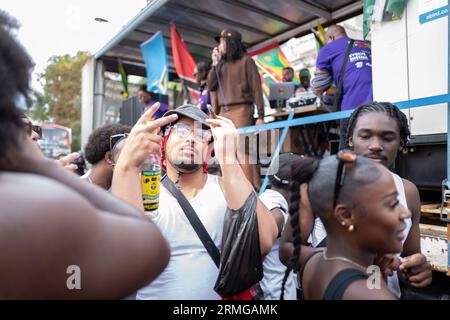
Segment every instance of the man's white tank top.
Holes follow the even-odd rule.
[[[401,177],[394,173],[390,172],[394,180],[399,196],[399,200],[400,204],[407,208],[408,208],[404,186],[403,181]],[[395,273],[390,277],[388,277],[388,287],[393,294],[400,298],[401,294],[397,272],[393,272]],[[406,226],[403,232],[405,236],[402,241],[403,245],[407,238],[412,225],[412,219],[408,217],[405,221]],[[399,257],[402,255],[400,253],[396,255]]]
[[[170,244],[171,252],[169,264],[163,272],[150,284],[140,289],[137,294],[136,299],[159,300],[173,300],[177,299],[188,300],[216,300],[222,298],[213,290],[218,274],[218,269],[189,222],[177,201],[165,188],[161,185],[159,209],[153,220]],[[207,181],[203,189],[189,202],[197,214],[219,250],[221,249],[222,233],[227,204],[218,181],[218,176],[208,175]]]

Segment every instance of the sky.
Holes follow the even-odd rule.
[[[21,27],[18,32],[18,38],[33,59],[36,65],[33,75],[33,87],[42,92],[42,87],[37,80],[37,74],[43,72],[50,57],[54,55],[75,54],[79,51],[87,51],[94,53],[104,46],[114,35],[146,6],[147,0],[131,0],[125,1],[109,0],[0,0],[0,9],[7,12],[21,22]],[[97,16],[106,19],[108,23],[100,23],[94,20]]]

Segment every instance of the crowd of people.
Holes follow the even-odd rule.
[[[288,153],[282,154],[276,159],[279,169],[270,176],[270,188],[258,195],[260,184],[259,167],[247,161],[252,151],[248,146],[242,154],[238,145],[246,143],[238,135],[237,128],[264,123],[264,108],[260,78],[255,63],[246,53],[241,34],[233,29],[224,29],[216,39],[220,45],[212,52],[212,65],[206,62],[197,66],[196,75],[202,94],[198,105],[186,104],[170,110],[161,110],[158,102],[152,103],[145,86],[138,93],[143,106],[142,116],[132,128],[118,124],[101,126],[92,132],[84,149],[84,154],[91,167],[82,177],[76,176],[70,162],[77,154],[56,161],[45,158],[38,146],[40,131],[17,105],[17,97],[29,98],[32,60],[15,38],[16,20],[0,11],[0,126],[2,153],[0,157],[0,200],[2,204],[0,230],[3,246],[0,298],[78,298],[219,300],[278,299],[401,299],[400,282],[419,288],[427,287],[432,281],[431,266],[421,252],[419,232],[420,198],[416,185],[391,171],[398,152],[407,146],[410,133],[405,115],[394,104],[372,102],[372,91],[354,86],[366,84],[366,76],[356,74],[370,70],[366,58],[349,59],[341,89],[339,83],[344,56],[362,50],[370,58],[369,49],[361,43],[348,48],[350,40],[341,27],[331,26],[327,33],[328,44],[319,54],[316,75],[320,80],[310,84],[311,76],[307,68],[299,71],[300,91],[314,90],[320,95],[331,90],[333,82],[343,93],[341,109],[356,109],[341,129],[343,145],[338,154],[319,159]],[[164,175],[160,189],[158,210],[151,212],[144,211],[141,186],[141,170],[150,153],[161,159]],[[242,257],[236,252],[242,249],[239,243],[230,243],[229,230],[236,224],[254,248],[252,257],[262,268],[261,277],[252,284],[245,281],[253,276],[244,272],[249,256]],[[232,264],[239,264],[241,272],[233,278],[237,286],[245,282],[249,289],[229,296],[220,295],[215,288],[227,286],[219,280],[221,275],[235,269]],[[68,267],[79,266],[82,290],[67,287]],[[293,69],[285,69],[283,76],[287,82],[292,80]],[[206,112],[209,102],[215,109],[217,115]],[[198,222],[193,223],[186,211],[193,212]],[[365,67],[357,67],[359,60],[364,60]],[[253,118],[254,105],[257,109],[257,119]],[[200,224],[205,233],[198,232]]]

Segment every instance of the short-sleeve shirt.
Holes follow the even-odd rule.
[[[209,94],[207,85],[205,84],[199,88],[200,90],[200,95],[198,99],[197,104],[199,105],[200,109],[206,113],[208,113],[207,108],[207,104],[211,104],[211,100]]]
[[[372,63],[370,46],[367,42],[355,40],[354,44],[350,52],[344,75],[343,90],[341,110],[348,110],[353,109],[365,103],[373,101],[372,78]],[[340,74],[348,44],[351,38],[345,37],[333,41],[321,49],[318,55],[317,62],[317,69],[325,70],[331,73],[336,85],[339,83]]]
[[[279,259],[279,248],[282,240],[278,237],[275,241],[270,252],[265,257],[263,262],[264,276],[260,283],[262,289],[264,293],[265,300],[279,300],[280,298],[283,279],[285,275],[286,268]],[[268,189],[258,197],[268,209],[271,210],[275,208],[279,208],[283,214],[284,221],[283,230],[288,218],[288,204],[284,197],[278,192],[274,190]],[[288,277],[285,284],[284,300],[296,300],[296,288],[294,274],[291,272]]]
[[[218,300],[222,299],[213,289],[218,276],[219,270],[196,233],[175,197],[162,185],[160,190],[159,209],[152,219],[170,245],[171,253],[169,264],[157,278],[137,292],[136,300]],[[217,176],[208,175],[207,182],[201,191],[193,198],[189,202],[219,250],[221,250],[223,228],[227,204]]]
[[[155,113],[153,116],[154,121],[155,120],[160,118],[168,111],[168,107],[166,104],[162,103],[161,102],[160,107]],[[147,106],[142,106],[141,109],[141,115],[143,115],[147,109],[155,103],[158,101],[155,101],[151,100],[149,105]]]

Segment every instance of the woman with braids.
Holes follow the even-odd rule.
[[[412,214],[399,201],[396,186],[389,171],[379,164],[349,152],[341,151],[337,156],[333,156],[321,161],[310,158],[302,158],[292,163],[291,205],[290,212],[293,223],[294,252],[291,262],[293,268],[299,271],[299,277],[305,299],[341,300],[346,299],[396,299],[382,279],[382,273],[373,265],[377,255],[400,252],[406,226],[405,220]],[[311,208],[322,220],[327,232],[327,246],[325,251],[317,251],[305,258],[301,270],[298,270],[298,263],[301,243],[298,216],[302,214],[299,204],[301,197],[300,186],[305,186],[305,192],[310,201]]]
[[[169,247],[158,228],[138,210],[114,197],[101,189],[83,181],[52,160],[46,159],[31,138],[18,107],[19,101],[27,101],[30,94],[30,77],[33,66],[31,59],[13,36],[18,26],[16,21],[0,10],[0,150],[0,201],[1,205],[0,224],[0,244],[2,248],[2,258],[0,266],[0,299],[68,299],[123,298],[157,277],[165,269],[169,259]],[[159,150],[160,137],[149,132],[147,148]],[[158,126],[166,123],[163,118],[149,124],[149,130],[157,130]]]
[[[405,151],[410,133],[406,116],[395,105],[385,102],[374,102],[360,106],[354,111],[349,119],[345,137],[346,147],[363,156],[381,164],[390,169],[394,167],[396,156],[399,151]],[[392,270],[393,277],[389,277],[389,287],[396,296],[400,297],[399,279],[413,287],[422,288],[428,286],[432,281],[432,272],[430,264],[421,252],[419,223],[421,214],[420,207],[420,196],[416,186],[411,182],[391,172],[395,182],[400,198],[400,202],[412,212],[412,218],[406,220],[407,227],[404,232],[403,249],[398,258],[402,260],[397,262],[399,272]]]

